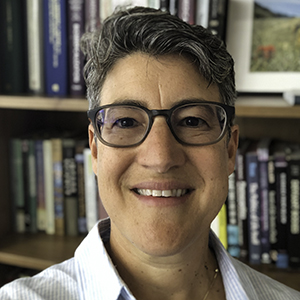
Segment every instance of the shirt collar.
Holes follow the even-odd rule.
[[[230,256],[219,239],[211,229],[209,239],[209,244],[210,248],[214,251],[219,266],[220,272],[222,276],[224,286],[227,300],[236,300],[234,299],[244,300],[249,299],[246,291],[243,286],[241,282],[240,277],[235,267],[235,259]]]
[[[120,277],[109,256],[104,246],[105,242],[109,240],[110,230],[110,219],[105,219],[94,226],[87,236],[82,242],[75,252],[75,259],[80,299],[98,299],[113,300],[120,299],[122,293],[122,298],[128,294],[128,289]]]

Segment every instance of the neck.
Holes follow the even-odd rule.
[[[211,284],[215,275],[215,270],[218,268],[216,260],[208,246],[208,233],[206,238],[201,240],[201,243],[192,247],[184,249],[182,252],[175,255],[159,257],[155,257],[130,249],[124,248],[112,238],[110,243],[107,247],[107,251],[115,264],[120,275],[131,291],[136,298],[146,300],[154,298],[158,300],[162,299],[166,300],[170,299],[174,300],[179,299],[204,299],[208,290],[214,288]],[[210,291],[206,299],[210,299],[209,296],[214,294]],[[222,277],[219,275],[213,285]]]

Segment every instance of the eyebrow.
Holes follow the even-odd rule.
[[[116,104],[131,105],[140,107],[144,107],[149,108],[147,102],[142,100],[124,99],[120,99],[110,104]],[[184,99],[174,102],[171,108],[175,106],[183,105],[198,102],[210,102],[209,100],[202,98],[192,98],[188,99]],[[212,101],[215,102],[217,101]]]

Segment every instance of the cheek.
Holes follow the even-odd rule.
[[[124,205],[124,201],[122,201],[122,189],[124,186],[124,178],[125,178],[132,159],[123,153],[122,149],[117,149],[104,147],[100,147],[98,150],[97,175],[99,194],[102,201],[108,213],[115,211],[117,211],[113,208]],[[116,199],[113,202],[112,199]]]
[[[226,199],[228,191],[228,159],[224,147],[210,147],[206,149],[205,154],[204,152],[193,159],[197,171],[198,181],[203,183],[200,183],[199,196],[202,200],[200,204],[200,209],[211,213],[212,217],[220,209],[223,203]]]

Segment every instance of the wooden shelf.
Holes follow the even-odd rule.
[[[73,112],[80,111],[86,111],[88,108],[88,102],[86,99],[64,98],[54,98],[34,96],[16,96],[0,95],[0,108],[13,109],[39,110],[60,111],[69,111]]]
[[[0,263],[21,267],[39,270],[42,270],[54,264],[56,264],[73,257],[74,251],[83,239],[83,236],[73,237],[60,236],[41,234],[16,234],[5,237],[1,237],[0,244]]]
[[[251,96],[246,97],[239,97],[236,103],[236,113],[237,117],[243,117],[266,118],[289,118],[287,119],[296,118],[300,118],[300,105],[296,106],[292,106],[287,103],[282,97],[270,96],[257,97]]]
[[[239,97],[236,103],[236,113],[238,117],[277,118],[300,118],[300,106],[290,106],[282,97],[270,96],[264,96],[260,97],[250,96],[246,97]],[[0,95],[0,108],[13,109],[57,111],[86,111],[88,108],[88,101],[85,99],[63,98],[54,98],[34,96],[16,96]]]

